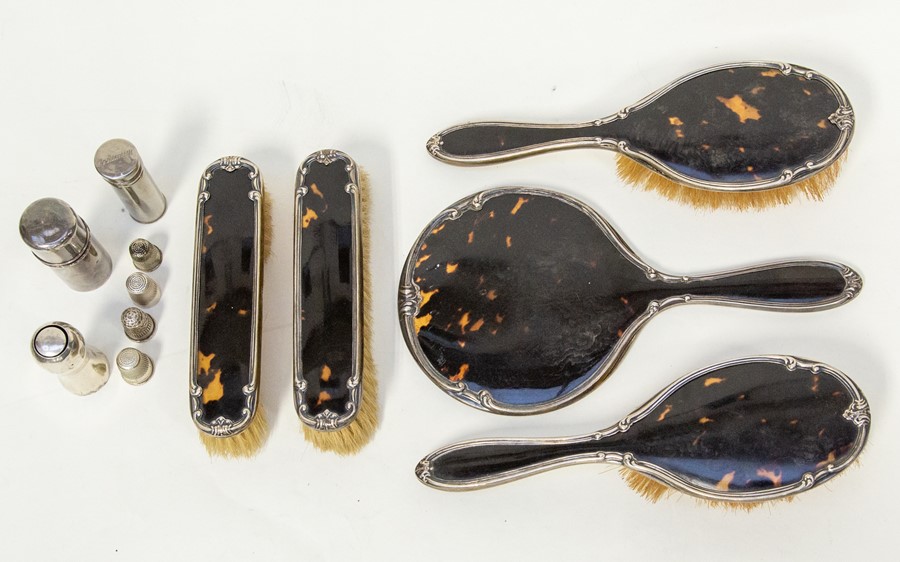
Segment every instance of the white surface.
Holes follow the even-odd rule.
[[[483,2],[408,3],[284,2],[147,2],[135,9],[121,2],[0,2],[0,147],[3,175],[2,340],[6,361],[0,404],[7,427],[0,434],[0,543],[2,559],[196,559],[321,560],[498,559],[711,559],[890,559],[898,521],[897,278],[896,244],[898,96],[896,6],[824,2],[583,3],[531,2],[503,8]],[[793,315],[699,306],[668,311],[647,325],[612,378],[572,407],[538,417],[506,418],[479,413],[444,396],[417,368],[402,342],[396,317],[396,288],[402,261],[421,227],[447,204],[483,188],[511,184],[543,186],[567,192],[597,207],[650,263],[670,273],[699,273],[788,257],[837,258],[862,271],[866,286],[857,301],[829,312]],[[568,468],[483,492],[448,495],[424,487],[412,476],[416,460],[436,447],[465,438],[500,435],[559,435],[606,427],[677,377],[723,359],[759,353],[789,353],[830,363],[852,376],[870,398],[874,421],[863,463],[822,489],[745,514],[710,509],[686,498],[650,505],[627,488],[612,469],[598,465]],[[584,151],[553,154],[480,169],[449,167],[428,157],[423,146],[430,135],[459,121],[485,119],[568,121],[602,117],[694,69],[732,60],[785,60],[820,70],[845,87],[859,119],[849,161],[838,184],[823,204],[801,203],[759,214],[701,213],[619,185],[610,153]],[[341,148],[372,175],[375,337],[383,417],[374,441],[353,459],[318,453],[302,439],[290,396],[292,191],[296,167],[310,152],[323,147]],[[248,462],[208,459],[189,418],[187,394],[190,275],[196,190],[200,174],[211,161],[230,154],[246,156],[261,167],[274,208],[274,256],[266,267],[262,395],[273,431],[263,452]],[[38,324],[57,319],[71,322],[112,359],[127,343],[117,320],[129,301],[123,284],[131,269],[126,243],[139,235],[162,246],[165,266],[154,275],[163,287],[156,337],[141,347],[155,359],[156,374],[144,387],[130,387],[116,373],[97,395],[75,398],[30,360],[27,341]],[[32,199],[60,196],[83,216],[115,259],[111,281],[93,293],[75,294],[31,256],[16,234],[17,218]],[[112,136],[132,140],[170,202],[166,216],[147,227],[133,222],[91,165],[95,148]]]

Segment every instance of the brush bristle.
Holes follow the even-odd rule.
[[[627,485],[643,497],[653,503],[677,494],[675,490],[647,476],[630,469],[623,467],[619,470],[621,476],[625,481]],[[720,508],[738,511],[750,511],[762,505],[780,501],[789,502],[793,501],[794,496],[788,496],[781,498],[757,502],[718,501],[695,498],[698,502],[714,508]]]
[[[200,437],[210,456],[216,456],[228,458],[246,458],[254,456],[259,452],[268,434],[268,425],[264,411],[260,403],[254,417],[246,429],[231,437],[214,437],[199,431]]]
[[[761,210],[776,206],[789,204],[798,196],[803,195],[812,200],[821,201],[835,182],[846,157],[846,152],[832,164],[815,174],[799,182],[785,186],[756,192],[727,192],[706,190],[689,187],[673,181],[653,171],[642,164],[622,154],[616,154],[617,175],[626,183],[645,190],[658,192],[667,199],[703,209]]]
[[[273,228],[271,219],[272,215],[272,203],[270,199],[265,193],[264,187],[262,188],[263,194],[261,198],[262,202],[262,246],[263,262],[267,261],[271,257],[272,250]]]
[[[319,450],[335,452],[340,455],[348,455],[357,453],[370,441],[377,427],[378,417],[377,377],[375,364],[371,351],[372,338],[371,299],[371,282],[369,272],[369,248],[370,234],[369,211],[369,186],[367,173],[359,169],[359,185],[362,233],[361,232],[363,263],[362,279],[363,317],[363,364],[361,377],[362,393],[359,411],[351,423],[342,429],[331,431],[318,431],[303,424],[304,437]]]

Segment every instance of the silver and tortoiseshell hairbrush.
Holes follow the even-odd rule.
[[[869,406],[858,386],[844,374],[830,366],[787,356],[759,356],[729,361],[697,371],[674,382],[654,398],[610,428],[576,437],[523,439],[484,439],[448,445],[428,455],[417,465],[416,474],[424,484],[443,490],[470,490],[501,484],[559,467],[596,462],[622,466],[627,483],[654,502],[672,489],[706,500],[748,508],[763,501],[790,497],[830,480],[854,462],[864,448],[870,424]]]
[[[798,193],[819,200],[835,180],[842,157],[853,135],[854,115],[848,97],[835,82],[816,72],[799,66],[773,62],[746,62],[725,64],[693,72],[669,84],[640,101],[609,116],[589,122],[563,125],[493,122],[469,123],[452,127],[433,136],[427,143],[428,152],[441,161],[462,165],[494,163],[550,151],[571,148],[600,148],[616,151],[619,174],[626,182],[657,190],[666,197],[701,207],[761,208],[789,203]]]

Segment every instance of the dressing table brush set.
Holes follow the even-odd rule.
[[[595,209],[565,193],[538,187],[494,187],[457,201],[424,225],[402,268],[398,300],[400,327],[410,353],[423,372],[450,397],[485,413],[528,416],[561,408],[581,398],[611,376],[647,322],[675,305],[705,303],[784,312],[819,312],[851,301],[863,288],[860,274],[838,261],[778,261],[715,274],[666,274],[651,267]],[[861,390],[847,375],[825,363],[783,355],[758,355],[702,367],[663,388],[613,426],[575,436],[543,438],[490,438],[447,445],[423,457],[414,471],[420,482],[439,490],[471,490],[501,484],[555,468],[597,462],[619,466],[628,484],[653,501],[676,491],[716,504],[748,509],[766,500],[790,499],[837,476],[860,456],[870,428],[869,406]],[[847,96],[835,82],[813,70],[781,63],[753,62],[722,65],[690,73],[610,116],[570,125],[486,122],[457,125],[429,138],[425,148],[438,161],[465,166],[487,165],[572,147],[615,150],[621,180],[699,209],[763,210],[804,197],[820,201],[836,179],[854,130],[854,114]],[[289,385],[305,437],[318,449],[352,455],[370,441],[377,425],[377,380],[370,349],[372,328],[389,329],[384,318],[371,319],[367,251],[369,192],[364,174],[346,153],[322,149],[300,163],[293,198],[293,372]],[[272,232],[266,216],[268,200],[260,169],[244,157],[227,157],[214,161],[200,176],[196,215],[187,404],[191,418],[210,454],[232,457],[253,456],[266,441],[267,427],[259,396],[263,274]],[[105,283],[112,270],[111,258],[79,215],[60,199],[39,199],[23,212],[19,231],[35,256],[74,290],[89,291]],[[109,379],[109,361],[72,326],[59,320],[39,327],[30,341],[33,357],[75,395],[95,392]],[[136,221],[149,224],[162,216],[167,204],[130,142],[113,139],[98,149],[94,164]],[[121,315],[126,336],[139,343],[154,335],[155,321],[146,310],[159,301],[160,289],[149,273],[159,265],[163,252],[148,240],[138,239],[128,249],[137,270],[125,283],[135,305]],[[153,373],[152,357],[130,346],[119,353],[116,364],[127,382],[141,384]]]

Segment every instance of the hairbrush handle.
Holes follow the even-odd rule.
[[[453,127],[435,135],[427,142],[426,147],[430,154],[443,162],[460,165],[474,165],[500,162],[556,150],[587,147],[609,148],[616,144],[616,139],[609,138],[609,129],[598,121],[578,124],[547,125],[539,124],[492,122],[477,122]]]
[[[444,490],[462,490],[477,489],[501,484],[553,469],[576,464],[603,462],[607,453],[622,456],[602,447],[599,440],[601,433],[581,436],[558,438],[511,439],[507,438],[483,439],[453,444],[435,451],[420,461],[416,468],[416,475],[425,485]]]
[[[681,289],[677,298],[686,302],[702,302],[754,308],[806,311],[820,310],[840,305],[852,299],[862,289],[862,278],[856,271],[842,264],[830,262],[808,261],[797,261],[768,264],[716,274],[683,278],[686,290]]]

